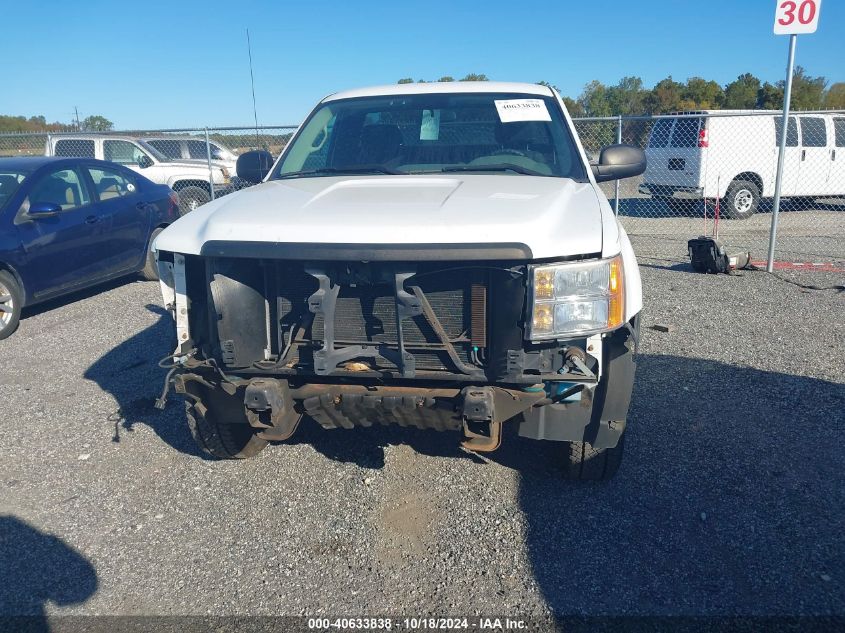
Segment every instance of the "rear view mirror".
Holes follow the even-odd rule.
[[[271,154],[263,149],[246,152],[238,157],[236,170],[238,177],[252,183],[259,183],[264,179],[271,169],[273,162],[273,158]]]
[[[598,163],[591,166],[596,182],[603,182],[631,177],[640,175],[646,171],[647,161],[645,153],[638,147],[622,144],[608,146],[602,149]]]
[[[137,163],[140,168],[144,169],[149,167],[153,165],[152,161],[149,157],[145,155],[141,155],[138,159]]]
[[[49,202],[35,202],[30,204],[29,210],[25,213],[28,219],[41,219],[54,217],[60,214],[62,210],[61,206],[55,203]]]

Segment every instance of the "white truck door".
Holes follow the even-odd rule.
[[[845,197],[845,117],[839,116],[832,119],[834,135],[834,141],[830,152],[831,156],[831,166],[828,179],[829,187],[829,193],[834,196]]]
[[[800,116],[801,138],[801,160],[800,175],[795,196],[813,196],[824,195],[827,191],[830,157],[827,129],[827,120],[822,116]]]
[[[796,195],[800,173],[802,168],[798,129],[796,117],[790,116],[787,130],[787,140],[784,158],[784,167],[782,185],[782,196],[787,197]],[[775,146],[773,154],[774,160],[773,164],[771,188],[763,187],[768,191],[774,192],[774,179],[776,175],[779,145],[782,132],[782,117],[776,116],[774,120],[775,126]]]

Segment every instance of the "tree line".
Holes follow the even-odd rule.
[[[91,115],[81,121],[69,123],[57,122],[48,123],[43,115],[32,116],[28,118],[24,116],[0,115],[0,133],[23,132],[64,132],[71,131],[94,132],[104,132],[113,130],[113,122],[100,115]]]
[[[676,81],[670,76],[658,82],[651,88],[647,88],[640,77],[624,77],[612,86],[595,80],[588,83],[578,97],[562,96],[572,117],[598,117],[624,115],[657,114],[680,111],[733,109],[752,110],[778,110],[783,108],[784,92],[784,81],[773,83],[762,80],[750,73],[746,73],[724,86],[715,81],[691,76],[684,83]],[[845,109],[845,82],[829,83],[825,76],[812,77],[800,65],[794,72],[791,107],[798,110]],[[488,81],[485,74],[468,74],[460,81]],[[400,84],[415,83],[411,77],[398,80]],[[452,76],[445,76],[435,81],[442,82],[454,81]],[[546,81],[540,81],[536,83],[561,90]]]

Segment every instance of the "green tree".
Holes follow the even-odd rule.
[[[589,117],[606,117],[612,114],[607,87],[599,81],[594,80],[587,84],[578,100],[584,114]]]
[[[405,78],[398,80],[397,84],[409,84],[414,83],[413,79],[409,77]]]
[[[644,107],[644,103],[647,93],[643,86],[643,82],[641,78],[637,77],[623,77],[616,85],[608,88],[607,92],[607,96],[610,106],[610,113],[613,115],[623,115],[642,114]]]
[[[825,95],[824,100],[824,108],[829,109],[845,109],[845,82],[837,82],[830,86]]]
[[[797,66],[793,78],[793,83],[791,101],[791,107],[797,110],[816,110],[823,108],[825,88],[828,82],[823,76],[815,77],[808,75],[803,67]]]
[[[85,118],[81,123],[81,128],[86,131],[90,131],[101,132],[113,130],[113,124],[111,121],[100,115],[93,115]]]
[[[562,99],[567,110],[572,117],[580,117],[584,116],[584,110],[579,102],[567,96],[563,96]]]
[[[692,77],[688,79],[681,93],[681,101],[679,105],[681,109],[688,110],[696,110],[701,109],[706,110],[720,108],[724,100],[724,92],[721,86],[716,82],[711,80],[709,81],[699,77]]]
[[[453,77],[451,76],[443,76],[436,81],[439,82],[453,82],[455,81]]]
[[[727,109],[753,109],[757,106],[758,96],[761,87],[761,83],[759,79],[750,73],[745,73],[729,84],[725,87],[723,107]]]
[[[783,108],[784,92],[782,85],[774,85],[766,81],[758,91],[757,104],[757,108],[767,110],[779,110]],[[778,82],[781,84],[784,82]]]
[[[656,84],[652,90],[646,97],[644,104],[647,112],[653,114],[660,114],[678,110],[682,99],[683,85],[674,81],[670,75]]]
[[[484,74],[480,74],[470,73],[461,79],[461,81],[489,81],[488,77]]]

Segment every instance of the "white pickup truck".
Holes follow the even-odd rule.
[[[188,424],[201,449],[218,458],[242,458],[254,455],[270,442],[290,438],[304,415],[328,429],[392,423],[462,433],[466,450],[493,451],[500,445],[503,423],[515,424],[521,437],[558,442],[565,473],[578,480],[611,478],[619,465],[633,381],[642,297],[640,275],[630,242],[596,183],[641,174],[646,168],[644,152],[624,144],[604,148],[596,165],[590,165],[559,95],[544,85],[471,82],[391,86],[345,92],[325,98],[307,118],[275,164],[267,151],[248,152],[238,158],[238,176],[259,184],[208,204],[162,231],[155,244],[165,303],[174,313],[178,344],[160,407],[171,385],[187,399]]]
[[[216,198],[232,191],[230,171],[224,164],[213,160],[210,171],[207,160],[170,160],[144,141],[133,137],[97,134],[85,135],[50,134],[46,142],[45,155],[50,156],[94,158],[118,163],[140,173],[153,182],[170,186],[179,196],[180,210],[183,215],[212,200],[212,188]]]

